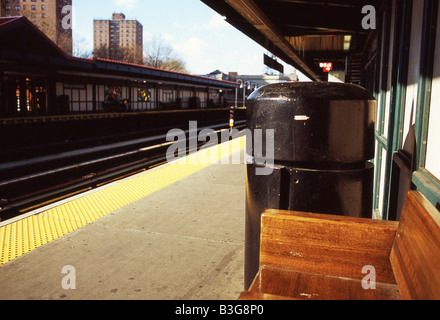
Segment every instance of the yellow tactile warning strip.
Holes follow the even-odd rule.
[[[86,225],[93,222],[110,213],[188,176],[214,163],[229,163],[225,159],[245,148],[245,138],[243,137],[220,145],[206,149],[195,154],[167,164],[87,193],[81,196],[65,201],[42,212],[0,227],[0,266],[5,264],[31,251]]]

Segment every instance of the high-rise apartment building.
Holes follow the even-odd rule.
[[[94,56],[129,62],[142,63],[143,55],[143,26],[136,20],[126,20],[125,15],[121,13],[114,13],[111,20],[94,20]]]
[[[72,55],[72,33],[71,22],[67,28],[65,24],[63,27],[63,20],[70,11],[63,11],[64,6],[72,6],[72,0],[0,0],[0,16],[4,17],[15,16],[24,16],[32,22],[65,52],[70,55]]]

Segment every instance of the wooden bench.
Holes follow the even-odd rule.
[[[415,191],[410,191],[406,198],[400,222],[382,221],[358,218],[275,210],[266,210],[262,216],[259,272],[248,292],[243,292],[240,298],[244,300],[285,299],[351,300],[426,299],[440,299],[440,213],[423,195]]]

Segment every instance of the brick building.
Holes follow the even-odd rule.
[[[98,57],[137,63],[142,63],[143,55],[143,25],[136,20],[126,20],[125,14],[119,13],[114,13],[111,20],[94,20],[94,56]]]
[[[63,6],[72,5],[72,0],[0,0],[0,17],[19,16],[24,16],[32,22],[44,33],[63,50],[68,54],[72,55],[73,44],[72,43],[72,28],[63,28],[62,21],[67,13],[62,12]]]

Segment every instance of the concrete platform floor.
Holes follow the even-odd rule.
[[[116,299],[175,300],[236,300],[243,290],[245,201],[245,165],[241,164],[213,165],[108,215],[90,224],[0,267],[0,299],[26,299],[83,300],[88,299],[111,300]],[[67,286],[75,285],[76,289],[63,289]],[[64,266],[71,266],[75,269],[63,270]]]

